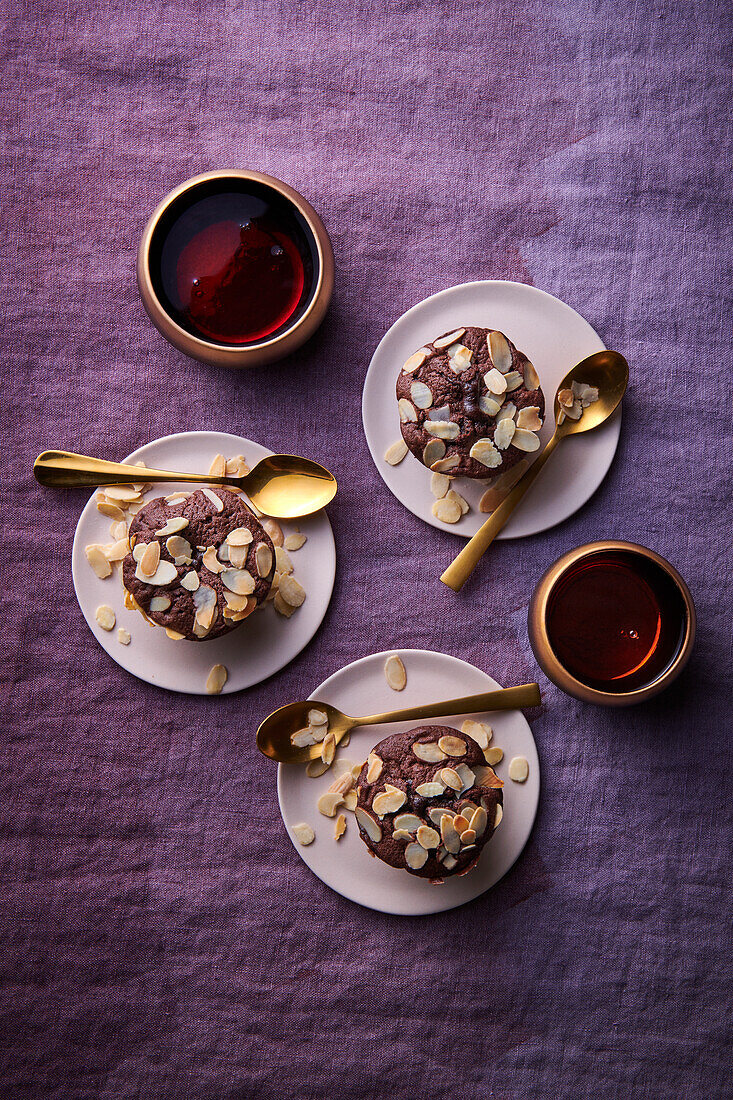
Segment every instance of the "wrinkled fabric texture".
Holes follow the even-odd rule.
[[[3,32],[2,261],[4,336],[3,701],[0,1091],[6,1096],[361,1098],[731,1097],[725,1056],[730,1037],[730,504],[731,10],[725,0],[527,0],[266,2],[7,0]],[[161,434],[208,428],[242,433],[275,450],[313,454],[339,475],[340,494],[330,509],[340,562],[331,608],[312,644],[284,671],[250,691],[224,698],[178,696],[139,682],[116,666],[93,640],[74,599],[70,567],[72,536],[86,493],[41,491],[30,476],[34,455],[52,445],[118,458]],[[262,716],[367,652],[401,646],[443,650],[473,662],[506,684],[540,678],[545,706],[532,720],[544,774],[540,813],[520,862],[494,890],[459,911],[412,920],[359,909],[322,886],[296,856],[279,819],[273,767],[257,755],[252,734]],[[361,429],[360,394],[371,352],[401,312],[442,287],[486,277],[531,282],[576,307],[633,368],[617,458],[596,496],[561,527],[521,542],[500,542],[458,597],[436,580],[459,544],[454,535],[423,525],[391,497],[374,470]],[[268,369],[229,373],[188,361],[153,330],[137,297],[135,249],[148,215],[168,189],[202,170],[251,166],[287,180],[315,204],[333,237],[338,273],[332,308],[317,336],[292,358]],[[598,710],[565,697],[539,673],[526,638],[526,612],[532,585],[560,552],[600,536],[641,541],[667,556],[689,581],[700,615],[698,644],[688,670],[667,694],[635,710]]]

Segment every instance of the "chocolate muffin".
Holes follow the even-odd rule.
[[[274,577],[275,556],[273,544],[258,520],[238,495],[218,487],[154,498],[138,512],[130,526],[131,553],[123,561],[123,584],[144,615],[176,636],[197,640],[219,637],[233,629],[266,599]]]
[[[357,803],[355,814],[362,839],[372,853],[389,865],[440,883],[449,876],[465,874],[475,866],[483,849],[502,817],[503,783],[486,763],[481,747],[469,736],[450,727],[425,725],[385,738],[375,746],[361,770],[357,783]]]
[[[421,348],[406,360],[397,381],[396,390],[402,435],[410,451],[425,465],[434,471],[478,479],[492,478],[511,469],[525,454],[539,449],[538,433],[544,418],[545,402],[536,371],[525,355],[501,332],[478,327],[454,329]]]

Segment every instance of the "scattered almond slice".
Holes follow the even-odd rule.
[[[317,805],[318,812],[327,817],[333,818],[336,814],[338,807],[343,804],[343,797],[337,792],[326,791],[318,798]]]
[[[512,392],[522,386],[523,380],[522,375],[517,371],[512,371],[505,375],[506,387],[507,392]]]
[[[171,605],[171,599],[167,596],[163,595],[161,596],[157,596],[152,598],[149,605],[150,611],[154,613],[163,612],[169,609]]]
[[[534,366],[528,359],[524,366],[524,377],[525,385],[528,390],[537,390],[540,386],[540,379]]]
[[[111,485],[104,488],[104,495],[107,500],[117,502],[124,508],[127,503],[139,502],[140,498],[140,489],[132,485]]]
[[[238,595],[249,595],[254,592],[255,582],[251,574],[246,569],[226,569],[221,571],[220,575],[222,583],[226,588]]]
[[[358,797],[356,790],[352,789],[344,795],[344,803],[347,809],[353,812],[356,808]]]
[[[491,727],[485,723],[478,722],[474,720],[468,719],[461,726],[462,732],[473,738],[483,750],[487,749],[489,743],[494,735]]]
[[[315,839],[315,832],[311,826],[307,823],[303,822],[292,826],[292,833],[300,845],[305,846],[309,846]]]
[[[282,575],[292,574],[293,570],[293,566],[290,558],[286,550],[280,547],[276,547],[275,554],[276,570]]]
[[[224,456],[218,453],[214,458],[208,471],[209,475],[218,477],[225,476],[226,472],[226,460]]]
[[[440,843],[441,837],[439,833],[434,829],[426,825],[420,825],[416,833],[416,837],[417,841],[424,849],[428,850],[437,848]]]
[[[385,676],[388,685],[395,691],[402,691],[406,685],[406,671],[403,663],[401,659],[398,655],[394,654],[387,658],[384,668]]]
[[[498,804],[496,808],[495,818],[494,823],[494,828],[497,828],[501,822],[503,817],[503,808],[501,804]]]
[[[288,551],[297,551],[304,545],[307,540],[307,536],[299,531],[288,535],[284,541],[284,548]]]
[[[329,765],[332,764],[335,753],[335,736],[331,733],[327,733],[322,743],[321,754],[321,758],[323,762]]]
[[[104,547],[103,553],[109,562],[114,563],[123,560],[130,551],[129,540],[125,537],[108,546]]]
[[[182,491],[177,491],[165,497],[165,502],[170,505],[173,505],[185,501],[190,494]]]
[[[308,715],[307,716],[309,725],[314,726],[323,726],[328,724],[328,717],[326,712],[315,708],[308,711]]]
[[[506,417],[499,421],[495,430],[493,442],[496,447],[500,450],[506,450],[511,442],[516,431],[516,425],[513,419]]]
[[[222,512],[224,507],[223,503],[220,497],[212,490],[208,488],[202,488],[202,492],[214,507],[217,513]]]
[[[436,439],[430,439],[423,450],[423,463],[429,468],[444,457],[446,452],[446,445],[442,440]]]
[[[208,676],[206,684],[206,690],[207,694],[219,694],[227,681],[228,675],[227,669],[221,664],[216,664],[211,669]]]
[[[280,579],[278,594],[287,604],[294,608],[301,606],[306,597],[305,591],[300,583],[291,575],[282,575]]]
[[[446,495],[445,499],[457,503],[460,509],[462,515],[468,514],[469,506],[466,500],[455,490],[451,489]]]
[[[349,769],[337,777],[328,789],[329,792],[338,793],[344,796],[351,790],[354,784],[354,777]]]
[[[438,746],[447,756],[456,757],[462,756],[466,753],[467,747],[466,742],[459,738],[452,735],[444,735],[438,741]]]
[[[528,777],[529,771],[529,765],[527,759],[521,756],[516,756],[509,762],[508,773],[510,779],[517,783],[524,783]]]
[[[416,842],[409,843],[405,850],[405,860],[408,867],[415,870],[420,869],[426,862],[428,857],[428,853],[421,845]]]
[[[490,746],[484,750],[484,757],[489,765],[493,766],[499,764],[502,760],[504,756],[503,750],[497,746]]]
[[[571,389],[565,388],[558,391],[557,396],[558,401],[561,406],[566,409],[572,407],[574,400],[574,395]]]
[[[297,609],[285,602],[282,598],[279,591],[275,595],[273,602],[273,605],[276,611],[281,615],[287,618],[291,617]]]
[[[248,546],[253,540],[252,532],[247,527],[239,527],[230,532],[227,537],[226,542],[231,547]]]
[[[449,767],[444,767],[439,774],[440,776],[440,781],[453,790],[459,791],[463,789],[463,782],[457,770]]]
[[[372,815],[361,806],[357,806],[355,810],[355,816],[359,826],[373,843],[378,843],[382,838],[382,828]]]
[[[499,396],[505,393],[507,389],[507,384],[506,377],[493,366],[489,371],[484,374],[483,380],[490,394]]]
[[[410,387],[411,398],[414,405],[419,409],[425,410],[431,407],[433,403],[433,394],[429,387],[424,383],[419,381],[414,381]]]
[[[226,460],[225,467],[225,474],[232,476],[245,476],[249,471],[246,461],[243,455],[238,455]]]
[[[502,396],[498,399],[492,395],[479,395],[479,408],[489,417],[496,417],[502,407]]]
[[[416,793],[422,797],[427,798],[436,797],[444,793],[446,787],[440,782],[434,780],[418,785],[415,789]]]
[[[372,808],[374,812],[379,818],[383,818],[387,813],[392,813],[399,809],[405,803],[407,796],[405,792],[387,783],[384,791],[376,795],[372,803]]]
[[[117,520],[113,522],[110,529],[110,533],[113,539],[117,540],[126,539],[127,537],[127,525],[125,519],[121,520]]]
[[[207,548],[202,557],[203,564],[212,574],[222,574],[225,570],[225,566],[218,560],[216,550],[213,546]]]
[[[103,630],[110,631],[114,628],[116,620],[115,614],[112,608],[107,605],[101,605],[96,608],[95,617],[96,621]]]
[[[461,508],[456,500],[448,500],[444,498],[435,501],[431,507],[432,514],[442,522],[452,524],[456,523],[461,519],[462,513]]]
[[[319,777],[327,771],[330,766],[321,760],[311,760],[306,766],[306,774],[308,777],[315,778]]]
[[[392,466],[396,466],[406,457],[408,450],[406,443],[403,439],[399,439],[390,445],[385,452],[384,458],[387,463]]]
[[[117,521],[124,521],[124,514],[121,508],[116,504],[111,503],[104,499],[97,499],[97,510],[101,513]]]
[[[342,813],[337,816],[334,836],[336,841],[339,841],[346,831],[347,825],[347,820],[344,814]]]
[[[118,642],[124,646],[128,646],[131,641],[131,636],[129,632],[123,627],[119,627],[117,633]]]
[[[295,747],[301,748],[310,746],[316,744],[316,739],[313,734],[313,732],[309,727],[305,727],[290,735],[290,743]],[[324,761],[321,762],[325,765],[324,770],[330,765]]]
[[[484,437],[476,441],[471,448],[469,453],[471,457],[485,466],[490,469],[499,466],[502,461],[501,454],[488,437]]]
[[[85,554],[90,565],[96,574],[100,579],[104,579],[110,576],[112,572],[112,568],[101,547],[95,544],[91,544],[85,547]]]
[[[195,591],[199,588],[200,582],[198,574],[193,569],[183,576],[180,583],[183,588],[191,592]]]
[[[431,473],[430,489],[433,495],[436,499],[443,499],[450,490],[451,480],[447,475],[436,472]]]
[[[446,473],[458,467],[460,463],[460,455],[454,454],[438,460],[432,463],[430,467],[433,471]]]
[[[165,632],[169,639],[175,641],[184,640],[185,635],[181,633],[170,628],[165,628]]]
[[[430,434],[438,438],[445,440],[453,440],[457,438],[460,433],[460,428],[458,424],[452,421],[436,420],[438,421],[426,420],[423,425],[423,429]]]
[[[426,762],[439,762],[445,759],[446,755],[437,743],[433,742],[413,742],[412,747],[412,751],[417,758]]]

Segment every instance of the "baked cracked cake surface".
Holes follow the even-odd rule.
[[[545,400],[535,368],[525,355],[500,331],[470,326],[445,333],[410,356],[400,371],[396,387],[402,436],[412,454],[433,471],[478,479],[493,478],[510,469],[526,455],[540,448],[538,433],[544,420]]]
[[[238,495],[218,487],[154,498],[137,513],[129,528],[131,551],[123,560],[123,583],[139,608],[154,623],[190,640],[202,640],[218,637],[232,630],[266,599],[274,577],[275,555],[272,541],[258,520]]]
[[[475,866],[483,849],[501,820],[503,803],[502,782],[486,762],[482,749],[473,738],[451,727],[425,725],[383,739],[373,749],[361,770],[357,783],[357,804],[355,812],[361,838],[373,854],[391,866],[437,882],[453,875],[465,874]]]

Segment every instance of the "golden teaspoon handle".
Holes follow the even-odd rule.
[[[33,471],[36,478],[42,485],[49,487],[87,487],[144,482],[188,482],[225,485],[229,484],[238,485],[240,479],[236,477],[223,477],[207,474],[183,473],[164,471],[103,460],[66,451],[45,451],[35,460]]]
[[[520,709],[539,705],[541,701],[540,690],[536,682],[509,688],[496,690],[451,700],[447,700],[385,713],[358,718],[353,721],[356,726],[434,718],[496,710]]]
[[[440,577],[441,581],[456,592],[459,592],[485,552],[508,521],[512,513],[533,483],[561,437],[555,432],[542,453],[530,467],[523,477],[494,511]]]

